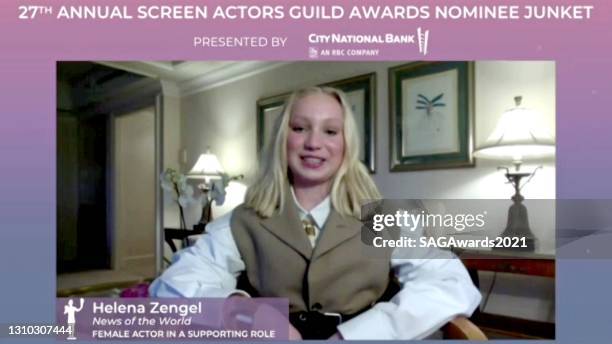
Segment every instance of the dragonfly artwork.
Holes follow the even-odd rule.
[[[432,112],[435,107],[443,107],[447,105],[441,102],[444,95],[444,93],[441,93],[430,100],[422,94],[417,94],[417,104],[416,109],[421,110],[425,110],[427,115],[427,116],[431,116]]]
[[[432,125],[436,133],[440,133],[440,123],[441,119],[440,116],[434,116],[435,113],[438,113],[433,109],[447,106],[441,101],[445,93],[441,93],[431,99],[430,99],[422,94],[417,94],[417,101],[416,110],[425,110],[426,115],[425,119]]]

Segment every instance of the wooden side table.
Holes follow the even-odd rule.
[[[478,271],[486,271],[555,278],[555,259],[553,254],[504,251],[469,250],[454,251],[467,267],[474,284],[479,287]],[[477,325],[485,330],[517,338],[538,338],[555,339],[555,324],[551,323],[482,312],[478,309],[473,315],[471,319]]]

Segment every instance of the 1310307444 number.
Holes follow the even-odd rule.
[[[36,336],[59,335],[70,334],[71,329],[69,326],[53,325],[10,325],[8,328],[8,334],[12,336]]]

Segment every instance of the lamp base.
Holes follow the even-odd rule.
[[[512,198],[513,204],[508,211],[508,216],[507,225],[500,237],[503,238],[510,238],[510,240],[502,240],[503,246],[501,247],[495,247],[496,250],[521,251],[526,252],[531,252],[535,251],[536,241],[535,237],[530,229],[527,208],[522,204],[523,198],[518,191]],[[519,240],[514,239],[519,237]]]

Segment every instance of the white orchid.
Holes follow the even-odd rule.
[[[185,184],[182,188],[179,188],[180,194],[181,194],[178,198],[177,202],[183,207],[185,207],[191,204],[195,203],[193,186]]]
[[[185,175],[179,173],[175,170],[171,168],[167,168],[160,176],[161,186],[165,191],[173,192],[174,200],[178,202],[182,208],[197,201],[193,197],[194,192],[193,187],[187,183]]]
[[[174,191],[174,184],[172,181],[172,173],[176,171],[170,169],[165,170],[160,176],[160,180],[162,189],[166,191]]]
[[[181,228],[186,228],[184,213],[184,208],[190,204],[196,203],[196,199],[194,197],[194,191],[192,186],[187,183],[187,178],[182,174],[171,168],[167,168],[160,176],[161,187],[166,191],[172,192],[173,198],[179,205],[180,219],[180,224]]]

